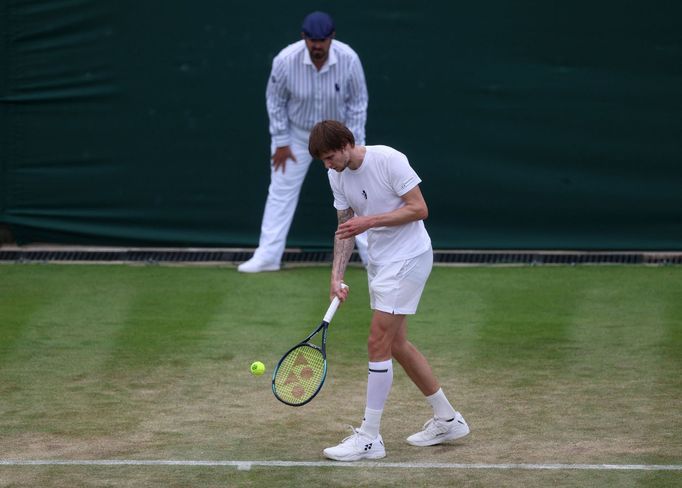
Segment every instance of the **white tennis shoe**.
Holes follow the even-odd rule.
[[[277,271],[280,269],[280,265],[276,263],[267,262],[253,256],[252,258],[238,266],[238,271],[242,273],[256,273],[268,271]]]
[[[447,441],[459,439],[464,437],[469,434],[470,428],[460,413],[456,412],[455,417],[449,421],[440,419],[434,417],[424,424],[423,430],[408,437],[407,442],[412,445],[417,446],[430,446],[440,444]]]
[[[353,434],[345,438],[341,443],[334,447],[330,447],[323,450],[324,456],[330,459],[341,461],[354,461],[364,459],[379,459],[387,456],[381,435],[377,435],[374,439],[358,429],[351,427]]]

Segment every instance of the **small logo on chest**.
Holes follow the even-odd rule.
[[[362,194],[365,199],[366,201],[368,197],[367,198],[367,194],[365,190],[362,190]]]

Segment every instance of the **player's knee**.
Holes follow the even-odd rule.
[[[389,358],[391,355],[391,344],[386,337],[378,334],[371,334],[368,340],[368,353],[370,358]]]

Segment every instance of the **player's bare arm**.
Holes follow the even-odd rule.
[[[336,239],[348,239],[369,229],[376,227],[395,226],[418,220],[425,220],[428,216],[428,208],[418,185],[411,190],[401,197],[405,205],[393,211],[381,214],[365,216],[356,216],[349,219],[339,225],[336,234]]]
[[[355,242],[354,239],[342,238],[338,238],[338,230],[334,240],[334,248],[330,290],[330,298],[338,297],[342,302],[347,298],[348,289],[341,287],[346,268],[353,250]],[[354,210],[350,209],[337,210],[337,216],[339,227],[354,217]]]

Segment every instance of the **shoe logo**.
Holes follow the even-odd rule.
[[[364,445],[364,451],[368,451],[371,450],[373,444],[371,443]]]

